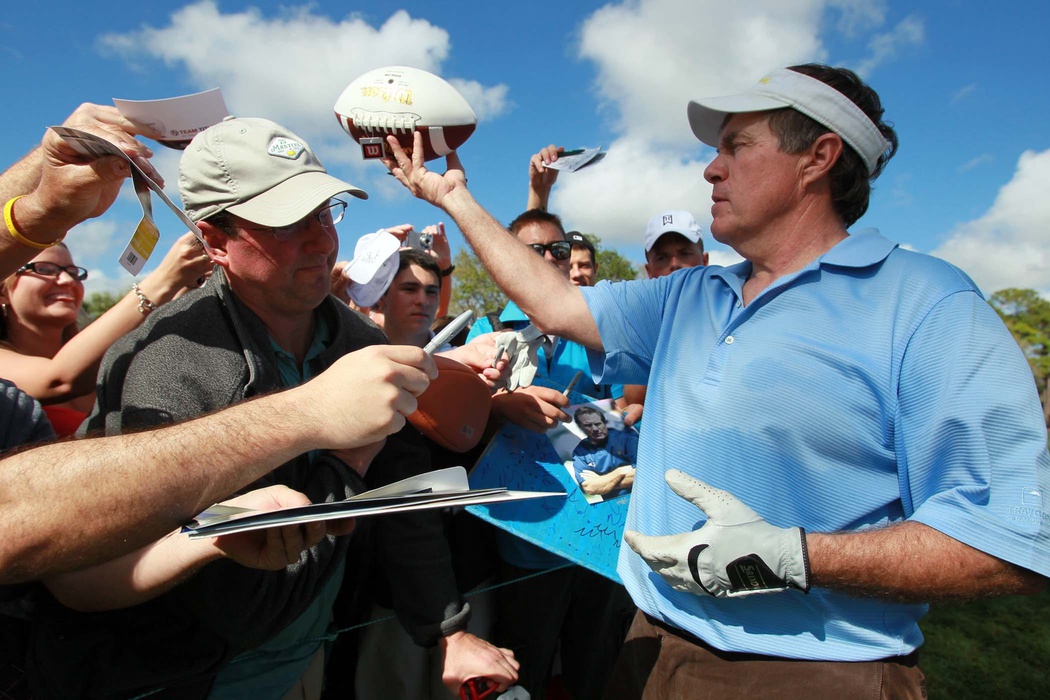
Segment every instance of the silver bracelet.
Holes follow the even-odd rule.
[[[140,289],[138,283],[134,283],[132,288],[138,299],[138,310],[142,315],[147,315],[158,308],[158,305],[149,300]]]

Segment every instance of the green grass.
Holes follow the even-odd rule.
[[[988,697],[991,691],[995,697],[1048,697],[1050,690],[1050,590],[1035,596],[1016,596],[984,600],[963,604],[932,605],[930,613],[919,623],[927,640],[920,652],[920,665],[927,677],[927,687],[931,698],[949,698],[953,700]]]

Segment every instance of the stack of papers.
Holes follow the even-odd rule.
[[[182,529],[192,538],[209,537],[271,527],[353,517],[401,513],[418,510],[488,504],[544,497],[566,497],[564,492],[508,491],[505,487],[470,489],[465,469],[460,466],[430,472],[363,493],[342,501],[316,504],[273,511],[262,511],[219,505],[213,506],[196,517],[192,523]]]

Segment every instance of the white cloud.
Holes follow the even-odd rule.
[[[128,291],[131,287],[135,280],[121,268],[117,268],[113,276],[108,275],[105,271],[99,268],[89,267],[89,277],[84,283],[86,297],[96,293],[120,293]]]
[[[585,20],[581,28],[578,55],[595,63],[598,75],[593,90],[599,100],[599,109],[609,114],[620,137],[610,145],[604,162],[577,173],[561,175],[550,206],[565,218],[567,226],[597,233],[607,244],[641,245],[645,223],[657,212],[674,208],[690,210],[706,232],[710,226],[710,185],[702,179],[706,162],[698,158],[701,148],[687,125],[686,104],[691,97],[727,93],[747,87],[775,67],[824,58],[825,53],[817,34],[829,0],[749,0],[730,4],[706,0],[684,3],[674,0],[643,0],[602,7]],[[851,27],[881,21],[880,3],[866,4],[856,0],[831,0]]]
[[[99,45],[124,57],[131,64],[141,63],[144,56],[160,60],[167,66],[184,72],[197,88],[221,87],[229,109],[240,116],[263,116],[285,124],[311,142],[330,138],[336,127],[333,105],[344,88],[363,72],[386,65],[408,65],[439,74],[450,49],[449,32],[422,19],[414,19],[404,10],[395,11],[381,26],[374,27],[354,13],[339,21],[314,13],[314,6],[284,8],[279,16],[268,17],[253,7],[240,12],[223,13],[214,2],[207,0],[175,10],[167,27],[145,27],[123,34],[109,34],[100,38]],[[474,81],[466,81],[472,103],[487,117],[497,115],[507,108],[506,86],[486,87]]]
[[[655,146],[644,140],[625,137],[614,142],[609,148],[607,156],[600,163],[575,173],[561,173],[551,199],[551,209],[562,215],[567,228],[596,233],[606,245],[641,245],[646,223],[655,214],[668,209],[684,209],[692,212],[705,231],[709,231],[711,186],[703,179],[704,163],[684,159],[678,150],[663,146]]]
[[[921,18],[914,15],[907,17],[895,26],[891,31],[877,35],[870,41],[868,47],[871,54],[856,67],[856,72],[863,77],[870,75],[873,70],[881,64],[896,57],[901,50],[911,47],[921,45],[924,39],[924,24]]]
[[[615,112],[618,131],[665,144],[695,144],[686,120],[686,102],[693,96],[725,94],[751,85],[771,69],[800,62],[823,59],[826,55],[818,35],[823,13],[828,3],[824,0],[753,0],[730,3],[708,0],[683,3],[678,0],[644,0],[617,5],[606,5],[587,18],[581,30],[579,56],[594,61],[599,71],[595,90],[603,107]]]
[[[967,172],[983,164],[993,162],[994,158],[991,154],[985,153],[971,159],[963,164],[957,169],[959,173]]]
[[[72,256],[78,265],[89,268],[103,262],[110,262],[116,257],[115,248],[123,243],[119,239],[116,222],[111,219],[92,219],[84,222],[71,229],[65,240]],[[131,231],[126,236],[130,239]]]
[[[731,3],[702,0],[686,3],[676,0],[638,0],[603,6],[586,19],[581,27],[578,55],[593,62],[598,70],[594,92],[619,135],[604,162],[586,170],[561,176],[551,203],[571,227],[595,232],[613,244],[640,244],[644,224],[654,213],[676,207],[692,211],[706,232],[710,226],[710,186],[703,179],[702,150],[688,126],[685,104],[693,97],[730,93],[750,86],[771,69],[797,63],[828,59],[821,35],[830,19],[841,33],[870,32],[885,23],[886,2],[866,0],[743,0]],[[895,48],[921,35],[921,22],[910,18],[872,44],[882,60]],[[727,263],[739,260],[733,253],[716,251]]]
[[[1021,155],[1012,179],[1002,187],[990,209],[979,218],[956,227],[945,242],[932,253],[957,265],[967,272],[987,295],[1007,287],[1033,288],[1045,295],[1050,294],[1050,244],[1046,235],[1050,227],[1050,198],[1046,198],[1046,182],[1050,180],[1050,150],[1040,152],[1026,151]]]
[[[492,119],[508,111],[512,106],[507,97],[509,88],[505,85],[499,85],[487,88],[477,81],[452,78],[448,81],[461,93],[473,109],[480,122]]]
[[[840,12],[839,20],[836,24],[836,28],[845,35],[851,37],[862,31],[883,25],[887,11],[886,4],[883,0],[831,0],[829,5]]]

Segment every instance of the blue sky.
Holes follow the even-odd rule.
[[[550,141],[571,147],[605,145],[610,154],[599,166],[561,177],[551,204],[570,227],[594,233],[632,260],[642,262],[641,237],[647,218],[665,209],[685,208],[698,217],[714,262],[736,261],[736,254],[709,239],[710,191],[701,174],[714,153],[691,138],[685,115],[688,99],[744,89],[772,68],[814,60],[857,69],[879,92],[901,139],[900,152],[877,183],[870,211],[854,228],[873,227],[910,248],[943,256],[969,272],[987,294],[1007,286],[1032,287],[1050,295],[1050,43],[1046,40],[1050,3],[874,0],[643,0],[607,4],[580,2],[442,2],[281,4],[268,2],[143,3],[118,1],[103,3],[18,3],[0,18],[6,101],[0,161],[10,164],[38,142],[45,126],[60,122],[82,101],[110,104],[112,98],[155,99],[221,86],[233,114],[274,118],[307,139],[333,173],[371,192],[371,200],[353,203],[339,231],[345,258],[359,235],[406,221],[420,227],[438,220],[440,212],[410,198],[377,162],[364,163],[331,112],[341,89],[366,70],[392,64],[413,65],[455,80],[480,116],[478,131],[460,151],[476,197],[504,223],[524,208],[528,158]],[[109,214],[75,229],[68,240],[78,263],[93,270],[87,289],[126,288],[132,280],[115,262],[140,215],[129,185]],[[177,153],[157,146],[156,162],[177,201]],[[173,216],[159,215],[164,249],[182,230]],[[449,226],[454,249],[465,244]]]

